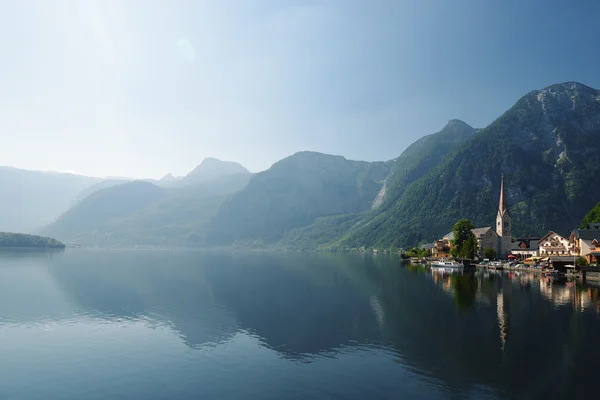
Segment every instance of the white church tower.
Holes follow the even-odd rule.
[[[511,217],[504,188],[504,177],[502,174],[499,207],[496,222],[496,231],[499,237],[499,241],[498,256],[504,257],[510,254],[512,241],[511,228]]]

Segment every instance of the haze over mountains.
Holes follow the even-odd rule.
[[[82,176],[69,173],[63,173],[32,171],[9,167],[0,167],[0,185],[2,192],[0,199],[0,231],[4,231],[30,233],[54,221],[65,212],[93,194],[101,190],[135,181],[129,178],[102,178]],[[235,178],[228,178],[232,183],[225,179],[221,182],[214,182],[214,190],[218,193],[229,190],[225,186],[239,184],[248,178],[239,173],[240,169],[246,171],[246,175],[251,176],[243,167],[224,162],[224,167],[219,171],[213,172],[214,167],[208,168],[203,168],[199,175],[197,171],[203,164],[214,165],[218,160],[205,160],[190,174],[200,181],[208,184],[213,178],[218,179],[227,175],[227,167],[231,168],[231,175],[241,175]],[[135,182],[144,182],[167,189],[180,179],[175,178],[171,180],[163,179],[159,181],[150,179]],[[185,191],[185,186],[193,186],[191,181],[189,185],[182,185],[180,190]],[[206,193],[211,193],[208,188]],[[193,192],[194,188],[188,190]],[[113,193],[118,194],[118,190]]]
[[[300,249],[347,249],[365,246],[378,248],[401,247],[434,240],[450,230],[456,220],[465,216],[481,227],[494,224],[501,173],[505,175],[515,234],[542,234],[549,230],[567,230],[578,226],[582,218],[600,199],[600,167],[595,156],[600,149],[600,92],[580,83],[568,82],[529,92],[493,123],[482,129],[476,129],[459,120],[452,120],[438,132],[419,139],[393,160],[382,162],[351,161],[343,157],[311,152],[299,152],[276,163],[268,170],[252,175],[241,165],[209,158],[183,178],[168,175],[158,181],[102,180],[65,174],[47,174],[3,168],[0,173],[5,193],[0,214],[0,230],[30,231],[55,220],[37,232],[71,243],[114,246],[154,245],[173,246],[261,246]]]

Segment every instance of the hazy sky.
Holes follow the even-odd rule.
[[[38,0],[0,0],[0,164],[30,169],[69,171],[98,176],[160,177],[166,173],[185,174],[207,156],[240,162],[252,171],[264,170],[277,160],[301,150],[314,150],[362,160],[384,160],[396,157],[415,139],[441,129],[449,119],[459,118],[476,127],[486,126],[528,91],[559,82],[575,80],[600,89],[600,1],[331,0],[313,1],[259,0]]]

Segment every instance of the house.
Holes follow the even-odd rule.
[[[451,257],[450,252],[451,248],[451,244],[449,240],[445,239],[440,239],[442,240],[437,240],[434,244],[432,252],[432,257],[437,258],[449,258]]]
[[[525,258],[531,257],[536,255],[538,251],[540,238],[528,236],[529,237],[523,237],[517,238],[512,241],[511,254]]]
[[[481,258],[486,248],[491,248],[495,250],[496,254],[500,255],[500,249],[498,244],[500,240],[500,238],[496,231],[491,228],[493,227],[486,227],[480,228],[471,229],[477,240],[479,252]]]
[[[577,255],[584,257],[588,263],[597,262],[600,260],[600,224],[590,224],[587,229],[576,229],[571,233],[570,241],[576,245]]]
[[[577,254],[575,243],[553,231],[551,231],[539,240],[539,245],[538,254],[543,257],[550,256],[570,256],[572,257]]]
[[[419,247],[422,249],[426,250],[430,253],[432,253],[435,246],[435,242],[433,243],[429,243],[423,244]]]

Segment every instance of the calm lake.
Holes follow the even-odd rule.
[[[600,304],[598,286],[569,283],[551,286],[531,274],[438,274],[426,269],[401,266],[396,256],[388,255],[239,252],[69,250],[62,252],[0,252],[0,400],[69,399],[432,399],[559,398],[596,397],[600,371]]]

